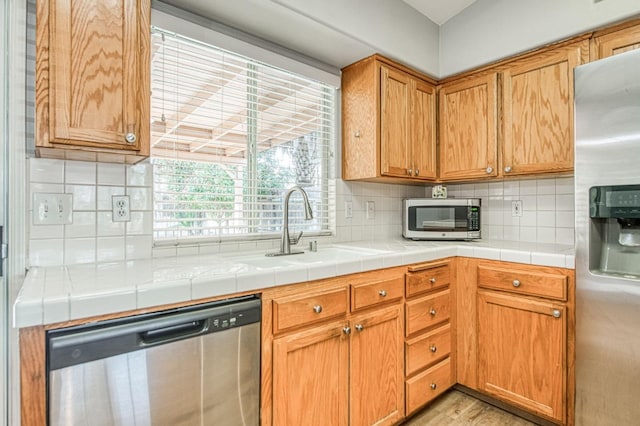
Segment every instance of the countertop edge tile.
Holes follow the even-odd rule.
[[[276,286],[322,279],[396,266],[429,261],[455,256],[469,257],[574,269],[575,257],[573,246],[485,240],[474,242],[420,242],[394,239],[386,241],[368,241],[334,244],[334,252],[312,253],[300,258],[274,260],[273,266],[265,263],[264,253],[208,254],[188,258],[180,257],[113,262],[103,264],[41,267],[34,267],[29,270],[13,308],[13,323],[16,328],[47,324],[191,300],[195,300],[247,291],[260,290]],[[340,250],[351,250],[347,256],[340,257]],[[113,287],[106,284],[110,282],[117,282]]]

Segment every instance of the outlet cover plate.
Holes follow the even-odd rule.
[[[114,195],[112,198],[112,218],[113,222],[126,222],[130,221],[130,199],[128,195]]]
[[[523,208],[522,204],[522,200],[512,200],[512,217],[522,217],[522,208]]]
[[[366,219],[372,220],[375,219],[375,202],[373,201],[366,201]]]
[[[63,225],[72,223],[72,209],[73,199],[72,194],[52,193],[33,193],[33,225]]]

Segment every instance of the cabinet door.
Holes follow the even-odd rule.
[[[445,180],[461,180],[497,176],[497,94],[497,73],[470,78],[444,85],[440,89],[439,93],[440,121],[439,132],[440,154],[440,179]]]
[[[591,60],[595,60],[605,58],[632,50],[640,49],[640,24],[625,29],[610,33],[596,36],[592,41],[591,50]]]
[[[380,69],[381,83],[381,121],[380,125],[381,133],[381,156],[381,175],[405,177],[409,175],[410,162],[409,129],[409,99],[411,87],[411,80],[407,74],[382,65]]]
[[[350,365],[350,389],[351,393],[350,414],[350,425],[355,426],[374,425],[391,425],[404,417],[404,378],[403,374],[404,360],[402,306],[398,305],[354,317],[352,321],[352,331]]]
[[[435,90],[433,86],[419,80],[412,80],[411,105],[411,117],[410,124],[412,153],[410,161],[410,166],[413,170],[413,176],[419,179],[432,180],[436,178],[436,123],[435,100]]]
[[[47,28],[49,40],[44,35],[38,39],[38,77],[39,96],[45,92],[47,99],[39,98],[39,109],[48,115],[48,131],[39,132],[38,145],[61,144],[139,151],[144,144],[148,144],[149,66],[148,62],[149,24],[149,1],[124,0],[92,1],[81,0],[61,1],[50,0],[38,8],[38,28]],[[45,82],[44,78],[48,72],[49,79]],[[43,69],[48,62],[49,68]]]
[[[336,322],[309,330],[273,339],[273,425],[348,425],[348,400],[349,336],[343,330],[346,322]]]
[[[581,61],[581,47],[576,45],[537,55],[517,62],[504,72],[503,103],[503,171],[505,176],[524,174],[569,171],[573,170],[574,144],[573,127],[573,70]]]
[[[480,389],[501,399],[519,405],[536,413],[560,421],[565,418],[566,360],[566,310],[563,305],[491,292],[479,291],[478,296],[478,377]]]

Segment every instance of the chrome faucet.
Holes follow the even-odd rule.
[[[303,232],[301,231],[296,237],[290,238],[288,226],[288,219],[289,201],[293,192],[297,191],[301,193],[304,203],[305,215],[305,219],[309,220],[313,219],[313,215],[307,194],[303,188],[296,185],[288,190],[284,198],[284,214],[282,232],[280,247],[280,251],[278,252],[267,253],[266,256],[278,256],[298,254],[304,253],[301,251],[291,251],[291,245],[297,244],[302,236]]]

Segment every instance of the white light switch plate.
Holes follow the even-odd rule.
[[[51,225],[72,224],[72,194],[48,193],[33,193],[33,221],[34,225]]]

